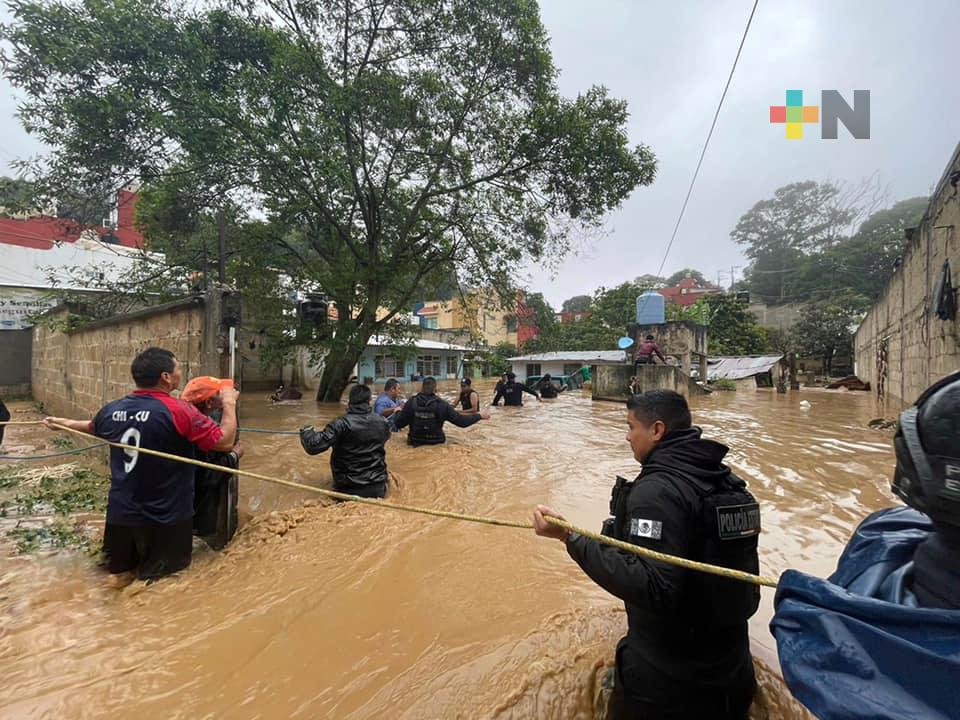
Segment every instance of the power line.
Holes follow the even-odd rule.
[[[759,0],[755,0],[745,28],[732,66],[700,156],[674,229],[659,268],[656,274],[661,274],[676,237],[700,170],[723,104],[730,85],[749,31]]]

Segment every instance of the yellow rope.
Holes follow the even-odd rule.
[[[601,543],[639,556],[692,570],[768,587],[777,587],[777,579],[690,560],[628,543],[578,527],[564,520],[547,516],[545,520],[554,525]],[[376,506],[383,508],[495,526],[508,527],[528,530],[533,529],[532,524],[387,502],[380,499],[367,498],[316,487],[236,468],[233,473],[243,476],[324,495],[335,499]],[[129,445],[107,441],[109,445],[130,451],[135,451],[224,473],[225,467],[146,448],[135,448]],[[89,434],[58,424],[53,425],[58,429],[84,436]],[[41,424],[43,421],[27,421],[19,424]]]

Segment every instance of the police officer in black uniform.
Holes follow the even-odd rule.
[[[522,406],[523,403],[522,398],[523,393],[527,393],[533,395],[539,402],[542,398],[538,392],[529,388],[525,385],[517,382],[515,373],[505,372],[506,381],[497,385],[495,389],[495,395],[491,405],[497,406],[502,398],[505,406]]]
[[[930,517],[934,530],[918,547],[913,559],[912,589],[921,608],[960,609],[960,371],[948,376],[927,389],[914,406],[902,412],[894,443],[897,465],[891,489],[908,505]]]
[[[459,427],[468,427],[483,419],[489,419],[489,413],[483,412],[464,414],[459,412],[447,401],[436,395],[436,379],[428,376],[423,381],[420,392],[408,401],[397,416],[396,425],[397,430],[410,426],[408,434],[408,443],[413,446],[442,444],[447,439],[443,430],[444,423],[448,421]]]
[[[601,544],[545,522],[544,515],[561,516],[541,505],[533,512],[536,534],[563,540],[570,555],[596,583],[625,602],[629,630],[617,647],[612,694],[608,706],[608,720],[745,720],[756,687],[746,622],[759,606],[759,587],[654,561]],[[681,557],[754,573],[759,571],[757,540],[760,530],[759,507],[745,485],[722,461],[729,448],[701,437],[701,429],[692,426],[690,411],[683,396],[669,390],[655,390],[631,398],[627,404],[628,437],[635,459],[644,465],[640,474],[632,483],[618,477],[611,500],[611,517],[604,524],[604,535]]]

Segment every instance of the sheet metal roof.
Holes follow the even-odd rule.
[[[404,345],[395,341],[377,336],[372,336],[367,344],[368,346],[383,347],[414,347],[418,349],[431,350],[468,351],[469,348],[459,345],[431,340],[421,339],[417,339],[409,345]]]
[[[781,354],[776,356],[751,356],[708,358],[708,380],[726,379],[735,380],[750,377],[761,373],[770,371],[783,357]]]
[[[508,358],[512,362],[526,362],[537,363],[558,362],[581,363],[586,364],[599,362],[604,363],[623,363],[626,356],[623,350],[603,350],[601,351],[561,351],[526,355]]]

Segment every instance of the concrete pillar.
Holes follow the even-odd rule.
[[[707,379],[708,368],[707,355],[701,354],[699,357],[699,373],[701,382],[706,383]]]
[[[691,361],[691,357],[692,357],[690,352],[685,352],[681,357],[681,368],[684,373],[688,376],[690,375],[692,365]]]

